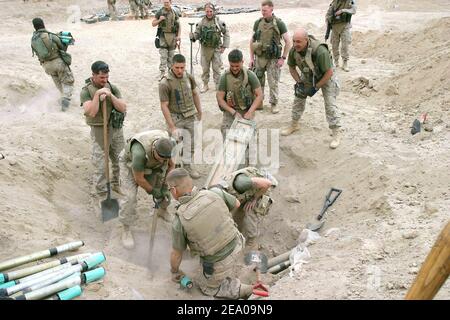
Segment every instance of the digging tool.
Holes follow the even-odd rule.
[[[439,236],[421,268],[421,269],[405,298],[407,300],[432,300],[450,275],[450,222],[447,222],[446,226],[441,232]]]
[[[312,231],[316,231],[322,228],[323,224],[325,223],[325,219],[323,219],[324,216],[328,208],[333,205],[342,192],[342,190],[334,188],[331,188],[331,189],[327,195],[325,200],[324,205],[320,213],[317,217],[317,221],[310,223],[307,224],[306,228]],[[335,193],[334,197],[331,196]]]
[[[157,211],[160,207],[160,202],[158,201],[153,197],[154,205],[155,203],[154,209],[154,213],[153,213],[151,229],[150,235],[149,250],[148,262],[148,266],[150,273],[151,276],[153,276],[153,265],[152,260],[154,244],[154,240],[156,232],[158,216]]]
[[[422,114],[420,121],[419,119],[415,119],[412,125],[411,130],[411,134],[414,135],[421,132],[422,128],[422,125],[426,123],[427,118],[428,114],[426,113]]]
[[[268,261],[267,257],[262,253],[258,251],[250,251],[245,257],[245,264],[250,266],[254,266],[254,270],[256,273],[256,282],[253,288],[253,294],[258,296],[265,297],[269,297],[269,291],[267,287],[263,284],[260,278],[261,272],[266,273],[268,269],[267,265]]]
[[[103,97],[102,105],[103,121],[103,130],[104,148],[105,168],[105,172],[107,183],[107,199],[101,202],[102,217],[103,223],[118,217],[119,211],[119,205],[117,199],[111,198],[111,188],[109,166],[109,151],[108,128],[108,121],[106,109],[106,97]]]
[[[16,267],[27,263],[46,258],[68,251],[73,251],[79,248],[84,245],[84,241],[76,241],[52,248],[21,257],[8,260],[0,263],[0,271]]]
[[[193,75],[193,43],[191,40],[190,45],[190,74]],[[193,27],[194,23],[189,23],[190,27],[190,32],[193,33]]]

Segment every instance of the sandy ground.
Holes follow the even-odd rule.
[[[353,41],[350,64],[351,72],[337,71],[342,89],[338,101],[343,117],[344,138],[341,147],[333,152],[328,147],[330,138],[325,119],[322,96],[318,93],[307,105],[300,132],[280,140],[280,170],[276,175],[281,185],[274,193],[275,205],[263,224],[262,251],[271,257],[293,248],[302,229],[321,209],[326,192],[333,186],[345,190],[330,211],[319,241],[310,247],[311,259],[298,274],[274,276],[272,280],[271,299],[403,299],[437,236],[449,218],[450,198],[450,55],[449,51],[450,11],[447,1],[378,1],[376,6],[369,1],[360,0],[358,13],[353,20]],[[148,21],[105,22],[93,24],[71,23],[69,17],[78,12],[72,1],[1,1],[0,50],[0,151],[5,157],[0,163],[0,224],[0,249],[2,260],[77,239],[86,241],[82,252],[105,251],[107,275],[103,282],[88,286],[82,299],[205,299],[198,291],[186,292],[171,283],[168,264],[170,245],[170,226],[159,221],[155,254],[155,274],[153,278],[147,272],[148,233],[152,212],[150,199],[140,192],[139,217],[134,229],[138,244],[137,249],[129,253],[120,246],[118,222],[100,223],[97,209],[90,200],[91,174],[89,128],[84,122],[78,96],[85,79],[90,77],[90,63],[101,58],[111,65],[110,80],[120,87],[129,109],[124,130],[126,136],[151,128],[165,128],[156,93],[159,56],[153,44],[155,32]],[[32,31],[31,18],[42,16],[49,31],[70,30],[76,38],[76,45],[69,49],[73,57],[72,67],[76,80],[76,89],[70,110],[64,114],[58,110],[56,89],[35,58],[31,58],[30,41]],[[303,25],[313,34],[322,37],[325,29],[323,18],[328,2],[287,1],[276,13],[287,23],[289,31]],[[284,66],[280,86],[281,114],[273,115],[266,110],[258,113],[256,120],[259,128],[279,128],[288,123],[293,99],[293,80]],[[232,45],[248,53],[247,45],[253,21],[260,16],[256,13],[224,16],[231,29]],[[221,114],[217,107],[213,91],[201,96],[205,113],[204,128],[218,128]],[[411,137],[410,126],[423,112],[428,112],[430,130]],[[104,6],[104,1],[79,0],[81,16]],[[188,23],[197,19],[182,18],[182,53],[189,56]],[[187,255],[181,269],[192,274],[197,268],[197,260]],[[438,295],[439,299],[450,299],[450,287],[447,282]],[[195,76],[201,76],[200,65],[195,65]],[[201,170],[206,177],[210,168],[204,165]]]

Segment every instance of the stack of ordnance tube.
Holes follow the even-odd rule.
[[[291,250],[288,251],[278,256],[269,259],[267,264],[268,268],[267,272],[270,273],[275,274],[284,270],[289,267],[291,263],[290,262],[289,258],[291,251]]]
[[[97,267],[107,259],[102,252],[94,253],[87,253],[70,256],[22,268],[26,264],[47,258],[69,251],[75,251],[85,244],[81,241],[76,241],[52,248],[17,258],[11,259],[0,263],[0,299],[29,300],[38,300],[42,299],[53,300],[71,300],[81,295],[82,291],[82,286],[103,278],[105,274],[104,267]],[[20,267],[12,271],[11,269]]]

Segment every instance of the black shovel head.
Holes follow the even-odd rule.
[[[420,132],[421,132],[421,123],[417,118],[416,121],[415,119],[411,128],[411,134],[414,135]]]
[[[113,199],[109,198],[101,202],[102,218],[103,222],[106,222],[113,219],[117,218],[119,214],[119,205],[117,199]]]

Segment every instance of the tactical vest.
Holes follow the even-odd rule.
[[[192,252],[197,254],[201,257],[214,255],[235,239],[239,232],[235,226],[234,222],[224,201],[220,196],[211,191],[207,190],[197,191],[195,189],[191,196],[191,199],[179,206],[177,212],[184,230],[188,236],[189,246]]]
[[[331,61],[332,61],[332,57],[327,44],[318,40],[313,36],[309,34],[309,43],[307,49],[306,55],[304,57],[298,52],[294,48],[290,49],[293,51],[296,64],[299,68],[302,74],[302,78],[305,83],[309,84],[314,86],[322,78],[324,74],[320,70],[314,63],[314,59],[316,58],[316,52],[320,45],[325,46],[329,52]]]
[[[260,18],[258,22],[258,26],[254,36],[255,44],[254,49],[254,53],[258,56],[264,56],[269,59],[278,58],[281,54],[281,33],[278,27],[278,18],[273,15],[272,20],[268,22],[263,18]]]
[[[103,118],[102,103],[103,102],[99,101],[99,110],[96,115],[95,117],[84,116],[86,117],[86,122],[88,125],[95,126],[103,126]],[[98,88],[92,83],[91,78],[85,80],[86,84],[82,89],[86,88],[89,92],[91,99],[92,100],[93,100],[96,92],[102,88]],[[107,97],[106,102],[106,107],[107,121],[105,122],[109,123],[110,118],[113,107],[113,105],[110,97]],[[107,83],[104,87],[110,89],[113,94],[114,94],[111,87],[109,83]]]
[[[215,48],[219,48],[222,43],[221,39],[222,31],[219,25],[219,20],[215,17],[211,20],[205,17],[201,22],[200,35],[200,41],[203,46],[208,47]]]
[[[49,32],[44,29],[39,29],[33,33],[31,44],[32,52],[37,55],[40,62],[44,62],[53,60],[60,57],[59,48],[57,44],[53,38],[58,36]]]
[[[235,104],[235,108],[238,108],[242,110],[246,110],[250,108],[255,98],[252,88],[248,80],[248,74],[249,70],[245,67],[243,67],[241,73],[242,71],[244,79],[241,79],[241,76],[235,77],[229,69],[225,71],[226,81],[226,93],[231,92],[233,96],[233,100]]]
[[[345,9],[351,9],[353,0],[333,0],[332,4],[331,5],[333,9],[333,15],[331,18],[331,24],[334,24],[347,23],[351,22],[352,15],[348,13],[344,12],[338,17],[335,16],[334,13],[340,10]]]
[[[130,168],[132,160],[131,152],[132,144],[136,141],[140,143],[144,149],[146,154],[146,163],[144,173],[144,175],[150,175],[155,169],[159,169],[164,177],[168,168],[169,160],[166,160],[162,163],[155,159],[153,155],[153,145],[155,141],[161,138],[169,138],[169,134],[165,131],[159,130],[151,130],[143,132],[137,134],[128,140],[125,148],[127,164]]]
[[[160,16],[164,16],[163,15],[167,18],[158,25],[161,29],[163,33],[177,33],[178,29],[177,23],[179,18],[175,11],[172,9],[168,12],[163,8],[161,8],[159,12],[158,12]]]
[[[194,84],[187,72],[184,73],[182,78],[178,78],[174,75],[172,71],[169,71],[167,76],[164,77],[164,79],[167,83],[170,90],[169,109],[171,113],[181,114],[186,118],[197,114],[197,111],[195,107],[192,90]]]
[[[254,167],[248,167],[234,172],[230,175],[224,178],[226,185],[225,190],[229,193],[234,196],[242,203],[246,202],[254,197],[258,190],[256,188],[252,188],[243,193],[238,193],[234,186],[234,181],[239,174],[244,174],[250,178],[259,177],[264,177],[261,171]]]

